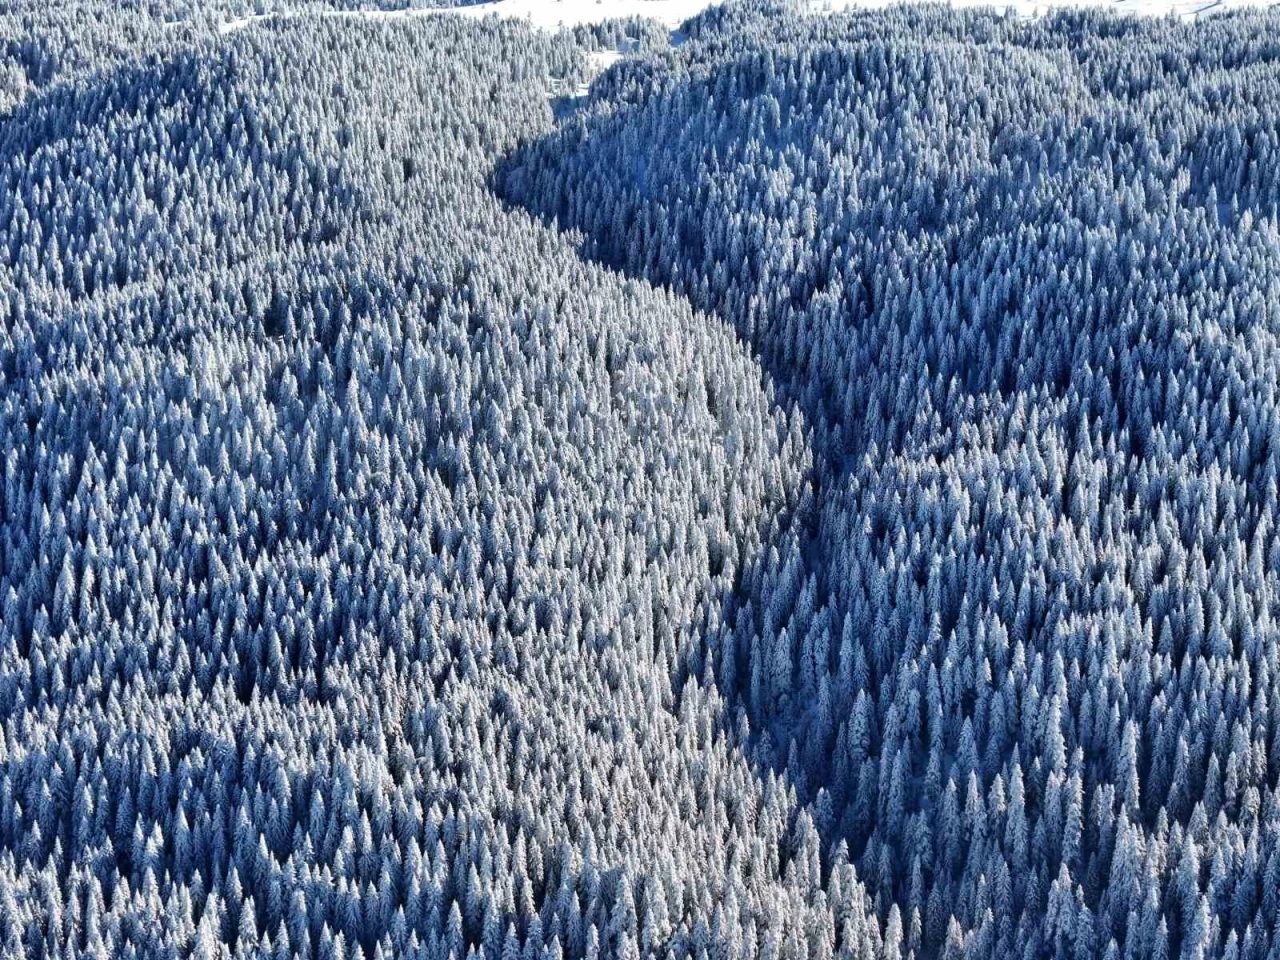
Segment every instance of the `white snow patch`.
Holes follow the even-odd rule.
[[[673,44],[677,45],[685,39],[676,29],[685,21],[722,0],[487,0],[481,3],[455,6],[393,10],[320,10],[324,16],[388,19],[427,15],[452,14],[472,18],[482,18],[493,15],[523,20],[536,27],[549,30],[601,22],[609,19],[636,16],[659,21],[673,31]],[[1280,5],[1276,0],[1004,0],[948,0],[956,8],[987,6],[1028,17],[1040,16],[1056,8],[1106,7],[1121,13],[1155,16],[1170,14],[1190,18],[1242,8]],[[884,8],[900,0],[807,0],[808,11],[817,14]],[[219,33],[228,34],[274,16],[299,16],[307,13],[303,10],[284,14],[261,14],[242,17],[220,23]],[[605,54],[616,59],[617,54]]]
[[[588,62],[596,72],[602,72],[621,59],[622,53],[618,51],[599,51],[588,54]]]
[[[721,0],[487,0],[480,3],[438,7],[413,7],[395,10],[319,10],[314,12],[324,16],[385,20],[428,15],[453,14],[474,19],[495,16],[524,20],[535,27],[550,30],[602,22],[610,19],[636,16],[657,20],[672,29]],[[276,16],[294,17],[307,15],[309,11],[304,9],[278,14],[263,14],[241,17],[219,24],[219,32],[225,34],[242,29],[257,21]]]
[[[223,22],[218,25],[218,32],[224,35],[232,33],[245,28],[255,22],[270,18],[273,14],[263,14],[251,15]]]
[[[548,29],[600,22],[611,18],[639,16],[658,20],[672,30],[720,0],[489,0],[475,5],[437,8],[439,12],[448,12],[470,17],[482,17],[494,14],[526,20],[535,26]],[[1029,17],[1040,16],[1055,8],[1106,7],[1122,13],[1156,16],[1172,13],[1182,17],[1190,17],[1232,9],[1273,5],[1276,0],[1005,0],[950,0],[951,6],[958,8],[988,6]],[[816,14],[883,8],[899,0],[808,0],[808,10]]]
[[[1132,14],[1146,16],[1161,16],[1172,14],[1184,19],[1224,12],[1228,10],[1273,5],[1272,0],[1064,0],[1011,0],[1004,2],[997,0],[948,0],[951,6],[957,8],[989,6],[1025,17],[1038,17],[1060,8],[1108,8],[1120,14]],[[821,13],[831,13],[888,6],[891,0],[810,0],[810,10]]]
[[[587,56],[589,74],[587,81],[571,88],[566,87],[563,80],[556,78],[549,78],[549,93],[552,98],[564,97],[579,98],[587,96],[590,82],[622,58],[624,54],[620,51],[615,50],[590,52]]]
[[[473,5],[439,8],[443,12],[448,12],[470,17],[482,17],[493,14],[525,20],[538,27],[549,29],[596,23],[610,19],[637,16],[660,21],[671,30],[719,0],[491,0]]]

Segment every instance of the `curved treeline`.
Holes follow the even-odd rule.
[[[709,12],[689,26],[684,47],[624,63],[596,82],[590,105],[551,136],[515,153],[494,177],[504,195],[583,233],[589,254],[679,292],[734,324],[810,428],[816,460],[796,523],[745,571],[724,627],[711,638],[720,694],[749,718],[758,759],[786,773],[811,811],[827,852],[845,843],[895,956],[1269,957],[1280,942],[1280,638],[1277,634],[1280,345],[1280,16],[1229,15],[1188,25],[1072,12],[1034,22],[927,7],[822,19],[738,5]]]

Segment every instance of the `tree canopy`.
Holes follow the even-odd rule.
[[[299,8],[223,34],[219,6],[0,3],[0,936],[1,957],[546,958],[1269,957],[1280,929],[1280,637],[1277,632],[1280,309],[1280,14],[1253,12],[1187,24],[1072,12],[1033,21],[922,6],[827,18],[760,1],[719,6],[685,24],[676,46],[651,22],[620,21],[553,35],[502,19],[337,17]],[[559,97],[590,79],[587,52],[622,45],[629,52],[579,99]]]

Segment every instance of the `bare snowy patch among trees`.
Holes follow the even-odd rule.
[[[1280,51],[1276,15],[1232,15],[1202,26],[1073,13],[1035,22],[922,7],[817,19],[780,6],[730,5],[686,22],[674,47],[663,25],[630,18],[553,34],[511,21],[290,13],[224,32],[224,6],[14,3],[0,9],[0,618],[0,956],[363,958],[905,957],[1269,957],[1280,917],[1275,519]]]

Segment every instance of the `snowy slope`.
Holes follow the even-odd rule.
[[[717,0],[492,0],[485,3],[443,9],[470,17],[480,17],[495,14],[525,19],[541,27],[550,28],[595,22],[610,18],[638,15],[654,18],[673,28],[712,4]],[[1034,16],[1054,7],[1105,6],[1120,12],[1147,15],[1162,15],[1172,12],[1182,17],[1242,7],[1271,5],[1265,0],[1090,0],[1063,2],[1052,0],[1014,0],[1004,3],[987,0],[952,0],[953,6],[994,6],[999,9],[1012,9],[1023,15]],[[896,0],[810,0],[809,7],[814,13],[837,12],[853,9],[883,7]]]
[[[385,19],[450,13],[472,18],[481,18],[494,15],[525,20],[540,28],[551,29],[594,23],[614,18],[641,16],[660,21],[672,29],[720,0],[489,0],[481,3],[442,7],[399,10],[330,11],[325,15]],[[1054,8],[1077,7],[1107,7],[1119,13],[1152,16],[1171,14],[1188,18],[1242,8],[1280,5],[1280,0],[1007,0],[950,0],[952,7],[989,7],[1013,11],[1024,16],[1038,16]],[[885,7],[902,0],[808,0],[809,9],[816,14]],[[229,33],[273,15],[266,14],[233,19],[220,25],[220,32]]]

